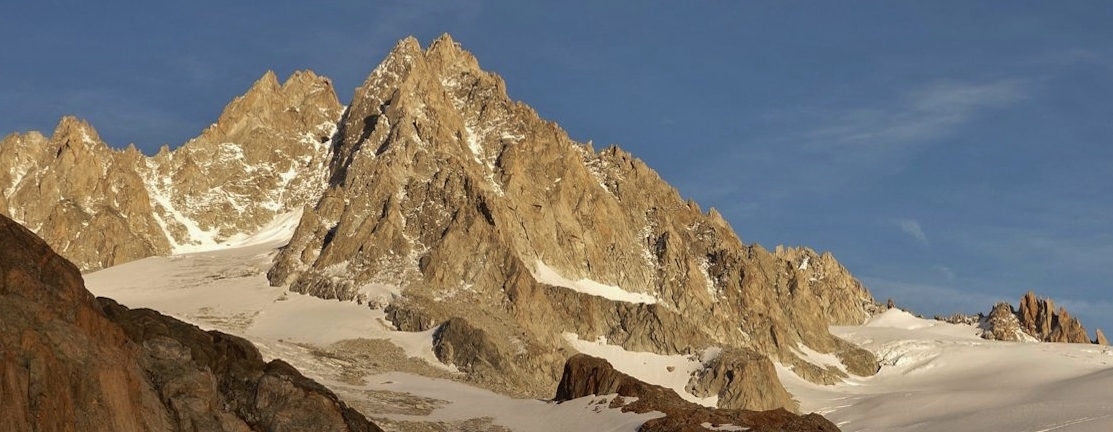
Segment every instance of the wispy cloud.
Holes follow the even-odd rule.
[[[1012,79],[979,83],[951,81],[937,82],[909,90],[891,102],[868,106],[848,108],[829,113],[831,119],[804,133],[807,148],[859,152],[888,151],[949,135],[959,127],[971,121],[980,112],[986,109],[1000,107],[1025,99],[1026,93],[1024,81]]]
[[[904,233],[919,243],[925,246],[929,246],[930,243],[922,227],[918,221],[911,219],[900,219],[894,221],[894,224]]]
[[[1048,65],[1059,68],[1066,67],[1071,67],[1079,65],[1096,65],[1108,69],[1113,69],[1113,57],[1108,50],[1103,51],[1081,48],[1076,48],[1065,51],[1052,53],[1036,58],[1034,62],[1041,65]]]
[[[785,199],[801,193],[824,195],[853,183],[902,170],[916,151],[959,133],[988,111],[1004,108],[1028,99],[1034,83],[1026,79],[1010,78],[986,81],[934,81],[917,84],[898,91],[879,91],[865,99],[816,100],[788,109],[771,109],[762,120],[776,133],[762,140],[768,145],[740,147],[734,154],[720,159],[722,169],[704,170],[693,176],[703,183],[732,184],[736,194],[745,184],[760,191],[761,196],[776,199]],[[781,165],[788,159],[792,159],[793,169],[770,172],[767,167]]]

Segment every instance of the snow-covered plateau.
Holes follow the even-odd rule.
[[[291,236],[298,217],[283,215],[259,233],[206,251],[140,260],[85,275],[87,288],[94,294],[112,298],[129,307],[148,307],[208,329],[216,329],[244,337],[255,343],[266,357],[281,357],[329,387],[388,430],[407,430],[423,422],[497,425],[514,431],[547,431],[564,430],[631,431],[660,413],[632,414],[608,408],[608,397],[584,398],[559,404],[531,399],[515,399],[461,383],[453,367],[438,362],[432,351],[433,331],[411,333],[393,330],[383,311],[364,304],[320,299],[269,286],[265,273],[275,253]],[[883,366],[874,377],[850,379],[837,385],[821,386],[801,380],[785,366],[779,366],[779,377],[806,412],[819,412],[847,431],[1113,431],[1113,351],[1109,347],[1079,344],[997,342],[980,339],[976,327],[922,319],[893,308],[860,326],[831,328],[833,333],[875,353]],[[685,375],[707,358],[658,355],[625,351],[600,341],[583,341],[573,334],[563,335],[574,348],[607,359],[620,371],[676,390],[689,400],[713,405],[684,392]],[[568,281],[539,262],[537,272],[560,285],[605,296],[623,295],[623,300],[649,303],[651,299],[588,281]],[[396,287],[374,286],[365,291],[386,301],[399,293]],[[833,356],[804,352],[814,363],[837,363]],[[714,349],[703,352],[703,357],[714,356]]]

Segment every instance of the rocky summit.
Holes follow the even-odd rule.
[[[1098,329],[1094,340],[1090,340],[1087,332],[1081,323],[1064,308],[1055,309],[1054,303],[1051,299],[1038,297],[1034,292],[1030,291],[1020,299],[1019,311],[1007,302],[998,303],[991,311],[989,315],[980,318],[980,325],[984,330],[982,334],[985,339],[1012,341],[1023,341],[1027,340],[1045,342],[1088,343],[1108,345],[1104,333]]]
[[[720,408],[796,410],[796,404],[779,383],[774,361],[812,382],[831,384],[849,375],[874,375],[879,365],[872,354],[830,334],[827,326],[860,324],[878,307],[868,291],[829,253],[744,243],[718,213],[685,199],[639,159],[615,146],[596,151],[590,143],[578,143],[522,102],[511,100],[501,77],[481,69],[477,60],[446,34],[423,49],[413,37],[400,41],[343,108],[328,80],[302,71],[280,85],[271,72],[229,105],[215,124],[176,150],[145,156],[134,149],[110,150],[87,123],[65,118],[50,139],[34,132],[9,136],[0,143],[0,210],[27,225],[85,271],[144,257],[232,244],[280,215],[301,211],[299,226],[268,272],[270,283],[299,292],[383,308],[397,330],[435,331],[434,352],[440,361],[454,366],[475,383],[515,396],[549,397],[577,343],[607,344],[631,351],[704,358],[685,390],[700,398],[716,397]],[[376,297],[383,284],[401,295]],[[814,359],[837,358],[839,366]]]
[[[131,310],[107,299],[95,299],[85,288],[76,266],[54,253],[41,239],[6,217],[0,216],[0,299],[0,431],[294,431],[317,430],[367,432],[382,430],[339,400],[337,396],[279,359],[265,363],[254,346],[246,340],[214,331],[208,332],[150,310]]]

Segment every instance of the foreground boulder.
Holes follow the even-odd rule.
[[[579,353],[568,360],[556,392],[555,401],[565,401],[586,396],[615,394],[619,396],[611,402],[612,407],[621,406],[622,411],[641,413],[656,411],[663,412],[665,416],[648,421],[640,427],[639,431],[705,431],[712,427],[742,427],[752,432],[771,431],[838,431],[838,427],[818,414],[797,415],[783,409],[758,411],[704,407],[684,400],[671,389],[645,383],[616,370],[606,360]]]
[[[280,360],[264,362],[256,349],[246,340],[217,332],[208,332],[150,310],[130,310],[108,299],[95,299],[85,288],[78,268],[52,251],[39,237],[4,216],[0,216],[0,319],[0,431],[294,431],[317,430],[365,432],[381,430],[337,399],[333,393]]]

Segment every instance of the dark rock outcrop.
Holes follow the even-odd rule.
[[[776,376],[776,370],[772,362],[767,357],[748,349],[732,349],[722,352],[709,362],[690,383],[686,390],[698,397],[718,396],[719,408],[746,408],[754,410],[768,410],[778,408],[787,408],[794,411],[797,405],[789,393],[776,382],[768,378]]]
[[[703,424],[708,423],[715,426],[730,425],[747,428],[752,432],[838,431],[838,427],[818,414],[797,415],[783,409],[759,411],[705,407],[683,400],[673,390],[645,383],[616,370],[605,360],[582,354],[569,357],[556,392],[555,401],[565,401],[585,396],[617,394],[619,397],[612,401],[612,407],[621,406],[622,411],[642,413],[656,411],[664,413],[665,417],[649,420],[638,429],[642,431],[707,431]],[[628,404],[626,398],[637,398]]]
[[[1086,343],[1090,342],[1086,331],[1079,321],[1068,313],[1062,306],[1056,312],[1053,301],[1048,298],[1038,298],[1034,292],[1030,291],[1020,300],[1020,308],[1017,314],[1022,329],[1028,334],[1041,341],[1052,342]]]
[[[987,339],[1006,341],[1022,341],[1028,333],[1022,329],[1019,319],[1011,304],[1007,302],[1001,302],[994,306],[990,313],[980,325],[984,330],[982,336]]]
[[[265,363],[256,349],[246,340],[217,332],[208,332],[150,310],[130,310],[108,299],[95,299],[84,287],[78,267],[53,252],[46,243],[18,224],[0,215],[0,319],[0,431],[283,431],[326,430],[364,432],[381,430],[341,402],[331,391],[304,377],[281,359]]]
[[[1096,339],[1091,341],[1086,330],[1076,317],[1072,316],[1066,309],[1061,307],[1056,312],[1054,302],[1048,298],[1040,298],[1030,290],[1020,299],[1019,311],[1006,301],[996,304],[988,316],[978,314],[979,326],[983,329],[982,338],[994,340],[1013,341],[1034,340],[1043,342],[1090,343],[1101,344],[1107,342],[1101,330],[1097,330]]]

